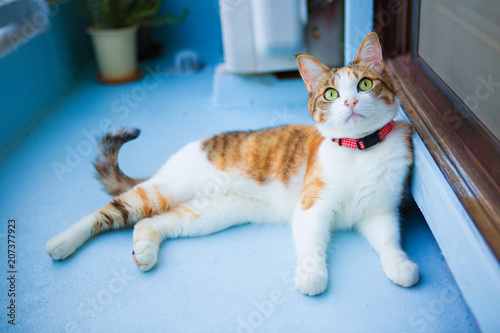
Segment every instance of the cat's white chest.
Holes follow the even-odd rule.
[[[403,157],[408,155],[407,148],[397,144],[398,137],[393,136],[393,138],[364,151],[339,146],[331,141],[325,141],[320,148],[319,157],[325,184],[324,201],[333,215],[333,228],[338,229],[353,228],[357,222],[369,216],[380,213],[389,209],[394,209],[397,205],[403,189],[403,183],[408,171],[410,162]]]

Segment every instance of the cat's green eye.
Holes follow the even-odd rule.
[[[366,91],[372,88],[373,84],[372,80],[371,80],[367,78],[363,78],[359,83],[358,85],[358,89],[362,91]]]
[[[330,88],[326,90],[324,94],[324,98],[329,101],[332,101],[338,98],[339,95],[337,90],[333,89],[334,88]]]

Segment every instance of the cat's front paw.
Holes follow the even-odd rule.
[[[304,270],[298,267],[295,277],[295,285],[298,290],[304,294],[308,295],[313,296],[323,293],[326,289],[328,280],[328,273],[325,265],[321,265],[312,270]]]
[[[416,284],[419,280],[419,271],[417,265],[408,259],[404,259],[400,261],[395,261],[388,263],[384,264],[384,270],[387,277],[394,283],[404,287],[410,287]]]
[[[157,261],[158,257],[159,246],[149,241],[139,241],[134,244],[133,252],[132,250],[132,256],[133,260],[141,271],[148,271],[153,268]]]
[[[50,257],[55,260],[63,260],[70,256],[80,246],[75,241],[71,234],[71,230],[66,230],[48,241],[45,248]]]

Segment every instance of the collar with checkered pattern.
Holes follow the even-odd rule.
[[[336,143],[337,143],[341,146],[363,150],[371,147],[384,140],[385,138],[393,128],[395,125],[394,119],[390,122],[380,129],[362,138],[355,139],[345,138],[332,138],[331,140]]]

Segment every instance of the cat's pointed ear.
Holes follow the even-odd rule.
[[[358,62],[363,63],[378,70],[384,70],[384,63],[383,63],[381,47],[377,34],[374,32],[370,32],[364,39],[358,51],[356,58],[354,62]]]
[[[313,57],[308,55],[300,54],[296,55],[296,59],[298,66],[300,74],[305,84],[306,88],[309,92],[313,92],[323,77],[329,70],[329,68],[319,61]]]

